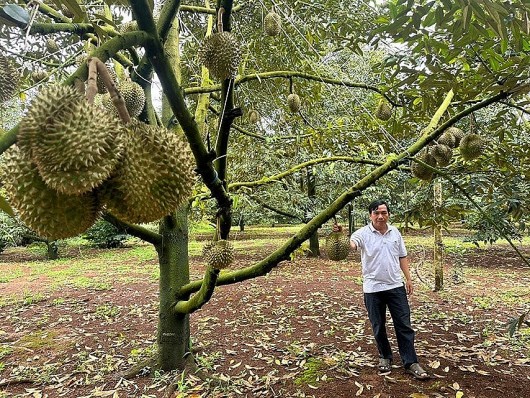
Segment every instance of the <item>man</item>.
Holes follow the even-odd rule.
[[[380,357],[378,367],[381,374],[390,374],[392,367],[392,361],[393,357],[386,330],[386,312],[387,306],[393,320],[400,356],[406,371],[418,379],[426,379],[430,377],[426,371],[419,365],[414,345],[414,331],[411,326],[410,317],[410,309],[407,298],[407,294],[413,294],[413,289],[409,268],[409,262],[403,239],[398,229],[387,223],[391,212],[386,201],[378,200],[371,203],[368,209],[371,222],[353,233],[350,239],[350,245],[355,250],[359,247],[361,254],[364,299]],[[404,283],[402,273],[406,279]]]

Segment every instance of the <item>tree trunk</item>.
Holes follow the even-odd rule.
[[[175,303],[175,296],[180,287],[189,282],[188,239],[187,208],[183,207],[173,216],[168,216],[164,218],[160,226],[160,232],[162,236],[162,243],[156,247],[158,253],[160,270],[159,291],[159,315],[157,339],[159,364],[162,370],[185,369],[186,357],[190,350],[190,338],[189,315],[176,314],[173,310]]]
[[[316,193],[316,179],[312,168],[311,167],[307,169],[307,193],[310,200],[310,209],[311,217],[305,217],[311,219],[316,211],[315,207]],[[311,257],[319,257],[320,253],[318,231],[315,231],[311,236],[309,240],[309,247],[310,251],[308,255]]]
[[[443,289],[443,250],[442,229],[440,224],[437,220],[433,228],[434,232],[434,247],[433,260],[434,264],[435,284],[434,290],[439,291]],[[439,214],[442,203],[442,189],[441,182],[437,181],[434,184],[434,201],[435,217]]]

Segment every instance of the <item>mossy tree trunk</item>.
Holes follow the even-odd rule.
[[[155,246],[158,254],[160,271],[159,286],[159,314],[157,338],[159,367],[164,370],[184,369],[190,348],[189,314],[177,314],[174,310],[176,294],[180,288],[189,282],[188,237],[187,208],[183,207],[177,211],[175,215],[165,217],[160,226],[160,233],[162,237],[162,242]]]

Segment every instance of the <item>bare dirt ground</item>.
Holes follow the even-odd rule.
[[[390,333],[395,351],[394,369],[390,375],[379,376],[375,367],[377,356],[363,302],[358,254],[354,253],[344,262],[331,262],[325,258],[302,258],[283,263],[267,276],[235,285],[218,288],[210,302],[191,316],[192,342],[198,362],[203,369],[225,382],[224,387],[214,387],[194,376],[182,378],[174,397],[360,397],[378,398],[399,397],[462,397],[517,398],[530,396],[530,333],[523,330],[510,339],[505,322],[530,308],[530,269],[506,246],[467,252],[464,263],[461,256],[447,256],[445,290],[432,292],[430,270],[420,268],[414,272],[416,293],[410,298],[420,360],[433,376],[427,381],[414,380],[401,368],[391,325]],[[114,280],[103,290],[64,287],[59,290],[52,289],[50,280],[23,273],[19,278],[0,284],[1,296],[30,291],[34,294],[28,299],[0,309],[0,397],[163,397],[168,383],[180,375],[143,370],[141,376],[128,380],[116,376],[153,352],[157,319],[157,283],[154,278],[124,284]],[[0,255],[0,268],[3,272],[35,259],[33,255],[9,250]],[[250,264],[272,250],[265,245],[257,252],[237,254],[237,267]],[[199,256],[192,259],[194,277],[200,276],[204,266]],[[101,254],[97,249],[83,253],[87,261]],[[419,264],[422,254],[411,250],[413,263]],[[49,262],[49,267],[68,267],[68,260],[59,263]],[[156,259],[147,261],[155,270]]]

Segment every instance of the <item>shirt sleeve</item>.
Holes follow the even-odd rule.
[[[361,229],[358,229],[351,235],[350,240],[352,242],[358,247],[356,248],[362,248],[363,246],[363,241],[362,236]]]
[[[399,258],[407,257],[408,253],[405,245],[404,240],[401,234],[400,233],[399,251]]]

